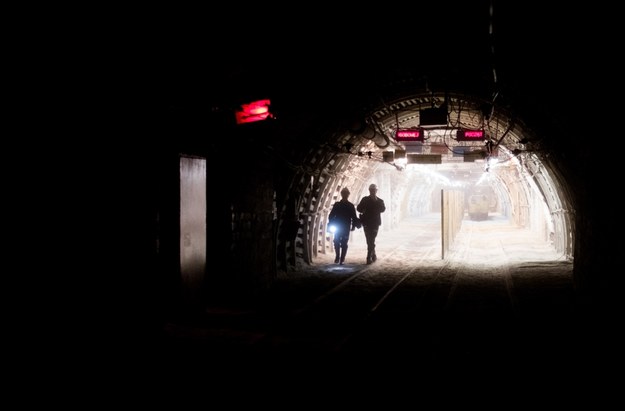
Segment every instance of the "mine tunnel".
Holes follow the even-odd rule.
[[[606,195],[593,170],[612,176],[619,174],[592,151],[586,137],[611,133],[599,119],[607,117],[592,88],[559,75],[586,67],[566,63],[532,65],[543,58],[520,58],[529,50],[513,29],[526,28],[509,14],[493,68],[486,9],[475,34],[461,24],[447,25],[467,45],[452,56],[433,41],[418,41],[417,54],[392,54],[402,42],[380,36],[385,59],[369,58],[371,42],[354,51],[351,40],[314,49],[266,48],[237,62],[219,54],[197,54],[200,36],[184,35],[169,44],[165,91],[151,84],[142,110],[148,124],[136,151],[130,151],[135,134],[117,144],[131,173],[119,173],[119,185],[109,184],[112,198],[121,194],[130,209],[119,210],[115,247],[124,248],[127,260],[111,266],[123,296],[117,317],[124,326],[117,341],[163,342],[170,357],[192,353],[187,360],[227,352],[364,354],[377,344],[392,351],[394,341],[408,351],[413,345],[438,355],[430,358],[434,366],[457,339],[467,334],[463,362],[488,355],[486,337],[501,338],[494,359],[510,348],[530,348],[518,361],[555,354],[560,362],[597,353],[599,340],[615,348],[612,326],[616,310],[614,257],[621,252],[622,238],[614,235],[620,217],[615,205],[597,200]],[[362,230],[353,231],[345,266],[333,264],[332,234],[328,230],[328,214],[345,186],[351,191],[350,201],[358,203],[373,182],[387,205],[380,229],[380,260],[368,266],[364,259]],[[341,295],[346,298],[327,306],[331,315],[326,328],[307,321],[268,331],[281,314],[304,312],[317,301],[329,301]],[[338,322],[360,301],[372,327],[355,330]],[[415,314],[431,338],[425,342],[408,327],[392,326],[399,317],[411,324],[407,313]],[[237,122],[250,106],[265,110],[259,121]],[[276,316],[257,318],[261,306],[249,307],[259,301]],[[387,293],[408,298],[384,307]],[[301,324],[313,325],[318,334],[301,331]],[[592,134],[579,116],[599,127]],[[549,344],[536,342],[546,333]],[[327,317],[317,311],[308,319]],[[463,60],[480,64],[459,65]]]
[[[161,254],[168,262],[163,289],[167,302],[164,328],[174,345],[169,352],[185,351],[189,341],[201,341],[202,353],[271,353],[275,355],[359,355],[375,347],[384,351],[392,346],[431,352],[430,365],[468,361],[477,353],[480,358],[497,358],[505,350],[524,350],[519,362],[550,356],[561,363],[583,351],[581,340],[572,337],[579,329],[576,265],[576,197],[563,166],[545,143],[545,136],[529,127],[515,113],[472,94],[395,93],[393,97],[354,116],[353,108],[294,137],[279,118],[289,113],[276,111],[275,120],[226,127],[223,132],[246,148],[237,160],[249,170],[242,177],[219,178],[222,165],[201,154],[203,150],[168,153],[166,172],[173,174],[160,223],[163,238]],[[379,238],[380,259],[370,266],[365,263],[363,230],[355,230],[350,237],[350,248],[345,265],[333,264],[332,234],[328,230],[328,215],[342,188],[348,187],[356,204],[373,182],[379,187],[379,196],[386,201]],[[353,332],[360,304],[375,312],[375,320]],[[444,354],[453,340],[468,351],[460,356]],[[287,311],[301,319],[284,326],[278,319]],[[418,312],[420,333],[404,312]],[[418,138],[403,139],[398,134],[404,130],[420,133]],[[176,116],[175,133],[186,134],[180,124],[190,124]],[[461,133],[478,130],[478,139],[468,139]],[[479,199],[484,206],[477,214],[471,204]],[[424,323],[431,343],[421,341]],[[281,324],[269,332],[264,326],[273,322]],[[543,342],[535,342],[530,335],[543,334]],[[431,110],[439,112],[439,119],[429,120]]]
[[[246,279],[259,284],[282,275],[296,275],[296,267],[302,264],[315,264],[319,256],[333,252],[330,234],[327,229],[327,216],[341,189],[346,186],[353,193],[351,201],[358,202],[372,182],[377,184],[388,206],[382,217],[381,231],[392,231],[401,226],[402,221],[429,213],[439,213],[441,220],[441,259],[452,244],[465,216],[472,218],[468,205],[479,195],[487,202],[486,212],[478,217],[501,216],[515,226],[530,231],[567,259],[574,260],[575,227],[572,189],[535,133],[512,114],[478,98],[458,95],[425,93],[397,98],[371,110],[360,118],[340,118],[335,128],[295,142],[303,147],[312,142],[313,146],[297,155],[301,157],[301,163],[291,163],[292,154],[281,154],[274,148],[264,148],[265,152],[250,150],[258,156],[249,163],[269,158],[275,167],[284,167],[276,183],[268,187],[256,186],[256,196],[242,200],[263,202],[263,212],[255,216],[222,208],[224,217],[230,210],[232,220],[225,234],[243,243],[246,252],[260,252],[260,248],[268,247],[263,253],[270,257],[263,273],[254,272],[255,277]],[[196,257],[202,256],[207,239],[204,227],[208,195],[205,188],[211,175],[207,158],[182,155],[179,159],[180,189],[180,225],[180,249],[182,277],[192,281],[206,281],[204,264]],[[261,139],[269,139],[266,131],[277,132],[272,124],[251,124],[249,128],[235,133],[250,142],[254,133],[259,133]],[[260,217],[272,228],[266,242],[260,242],[250,233],[248,238],[238,231],[253,230]],[[419,116],[432,110],[443,113],[442,119],[433,125]],[[403,140],[396,135],[403,130],[419,130],[420,139]],[[481,134],[475,141],[458,136],[467,130],[479,130]],[[211,185],[228,184],[228,181],[212,181]],[[254,169],[259,177],[261,169]]]

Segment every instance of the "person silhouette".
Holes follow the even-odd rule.
[[[356,212],[355,205],[348,200],[350,193],[349,188],[345,187],[341,191],[341,200],[334,203],[328,218],[329,226],[334,228],[334,237],[333,241],[335,252],[335,258],[334,263],[338,263],[343,264],[347,253],[350,232],[361,227],[360,221],[357,216]]]
[[[359,218],[360,218],[365,236],[367,247],[367,254],[366,263],[369,264],[376,261],[377,257],[375,251],[375,242],[381,223],[381,213],[385,211],[385,204],[383,200],[377,196],[377,188],[376,184],[371,184],[369,187],[369,195],[362,198],[357,206],[357,210],[360,214]]]

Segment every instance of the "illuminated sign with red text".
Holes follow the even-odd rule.
[[[457,131],[457,135],[456,140],[459,141],[483,141],[485,138],[485,134],[484,130],[477,130],[461,129]]]
[[[235,112],[236,118],[236,123],[239,124],[248,123],[266,120],[268,118],[273,118],[273,115],[269,112],[270,100],[268,99],[264,99],[241,105],[241,111]]]
[[[395,139],[398,141],[424,141],[424,130],[420,128],[412,128],[410,129],[398,129],[395,134]]]

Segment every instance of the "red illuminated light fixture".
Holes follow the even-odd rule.
[[[273,118],[273,114],[269,111],[269,107],[271,103],[269,99],[255,101],[248,104],[241,104],[241,110],[235,112],[236,118],[236,123],[239,124],[249,123],[266,120],[268,118]]]

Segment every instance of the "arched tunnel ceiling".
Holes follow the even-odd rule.
[[[522,126],[522,122],[493,102],[485,101],[475,96],[440,94],[431,94],[412,95],[384,103],[357,119],[338,137],[333,134],[328,138],[339,140],[330,143],[358,158],[370,158],[395,166],[398,170],[406,167],[405,161],[398,160],[398,156],[426,154],[440,155],[440,163],[431,165],[432,169],[448,178],[462,180],[465,184],[474,183],[496,163],[503,164],[527,153],[536,154],[539,150],[533,134]],[[446,125],[421,125],[420,111],[432,107],[439,108],[448,112]],[[421,127],[426,136],[423,142],[399,141],[395,138],[397,129],[411,129]],[[477,141],[456,141],[456,132],[460,129],[478,129],[485,131],[486,139]]]

